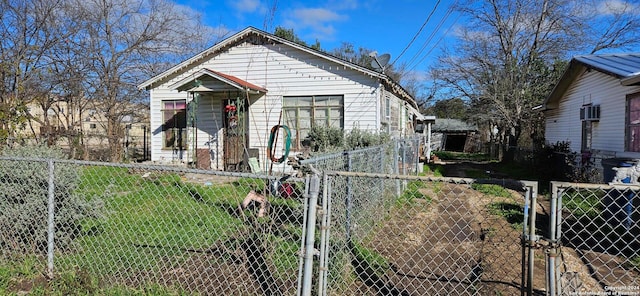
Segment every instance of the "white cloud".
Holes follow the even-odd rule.
[[[260,1],[261,0],[233,0],[228,2],[230,6],[237,10],[238,12],[243,13],[252,13],[258,11],[262,9],[262,5]]]
[[[360,5],[358,0],[333,0],[328,2],[327,6],[333,8],[331,9],[340,10],[350,10],[359,8]]]
[[[339,21],[347,17],[340,15],[333,11],[327,9],[319,8],[305,8],[303,9],[298,9],[293,11],[293,18],[300,22],[304,26],[309,26],[313,27],[328,22]]]
[[[293,28],[297,31],[305,30],[310,33],[304,35],[310,35],[311,38],[315,38],[321,40],[332,40],[336,32],[332,23],[346,20],[349,17],[337,13],[331,10],[323,8],[301,8],[292,10],[285,24]]]
[[[615,14],[628,13],[638,9],[638,6],[623,0],[606,0],[599,3],[597,7],[597,13],[603,15],[610,15]]]

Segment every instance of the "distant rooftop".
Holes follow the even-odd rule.
[[[457,119],[440,118],[436,118],[432,130],[434,132],[451,132],[472,131],[476,131],[477,127],[473,125],[467,123],[461,120]]]

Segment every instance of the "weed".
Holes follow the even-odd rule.
[[[443,175],[443,167],[442,165],[432,164],[426,164],[425,163],[423,172],[424,171],[423,175],[427,175],[431,174],[436,177],[442,177]]]
[[[415,199],[423,199],[429,201],[432,199],[421,192],[420,193],[420,189],[425,188],[425,182],[421,181],[412,181],[407,184],[407,188],[403,193],[396,201],[396,205],[401,206],[413,204]]]
[[[503,187],[499,185],[492,184],[488,184],[472,183],[471,188],[484,194],[490,195],[498,197],[504,197],[508,198],[512,197],[511,193],[506,189]]]
[[[629,262],[630,267],[636,269],[639,273],[640,271],[640,255],[630,259]]]
[[[503,202],[496,202],[488,205],[488,209],[491,214],[502,217],[516,230],[522,230],[524,218],[523,211],[522,207],[518,205],[513,203]]]
[[[358,243],[353,243],[353,247],[352,249],[353,255],[357,263],[356,266],[364,269],[367,274],[372,275],[379,277],[383,276],[390,267],[390,266],[386,258],[385,258],[374,250],[369,249]]]

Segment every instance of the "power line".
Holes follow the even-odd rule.
[[[394,60],[391,64],[393,64],[404,54],[417,38],[420,34],[435,12],[441,0],[438,0],[435,5],[434,7],[418,31],[411,40],[408,44],[402,51]]]
[[[460,14],[453,23],[452,26],[448,28],[446,32],[442,35],[440,37],[436,43],[430,49],[414,66],[410,67],[408,71],[410,71],[412,70],[420,64],[426,59],[442,40],[446,36],[447,36],[450,31],[453,27],[453,24],[455,24],[460,17]]]
[[[413,55],[413,57],[407,62],[407,66],[409,67],[420,56],[431,42],[435,36],[437,32],[441,29],[442,25],[444,24],[451,14],[453,12],[455,3],[451,5],[447,11],[444,16],[439,22],[429,36],[425,41],[419,51]],[[433,46],[432,48],[425,56],[429,54],[433,49]],[[442,38],[442,36],[439,41],[435,44],[437,45]],[[450,26],[449,31],[451,28]]]

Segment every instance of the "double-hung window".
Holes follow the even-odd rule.
[[[628,96],[627,102],[626,127],[626,145],[627,151],[632,152],[640,152],[640,93]]]
[[[344,129],[344,101],[343,96],[331,95],[329,96],[292,96],[283,98],[283,112],[285,124],[290,128],[292,135],[292,148],[297,149],[302,148],[302,142],[308,135],[312,127],[317,126],[332,127]]]
[[[171,100],[162,102],[162,109],[163,123],[162,127],[163,137],[163,149],[186,149],[187,122],[186,121],[186,100]]]

